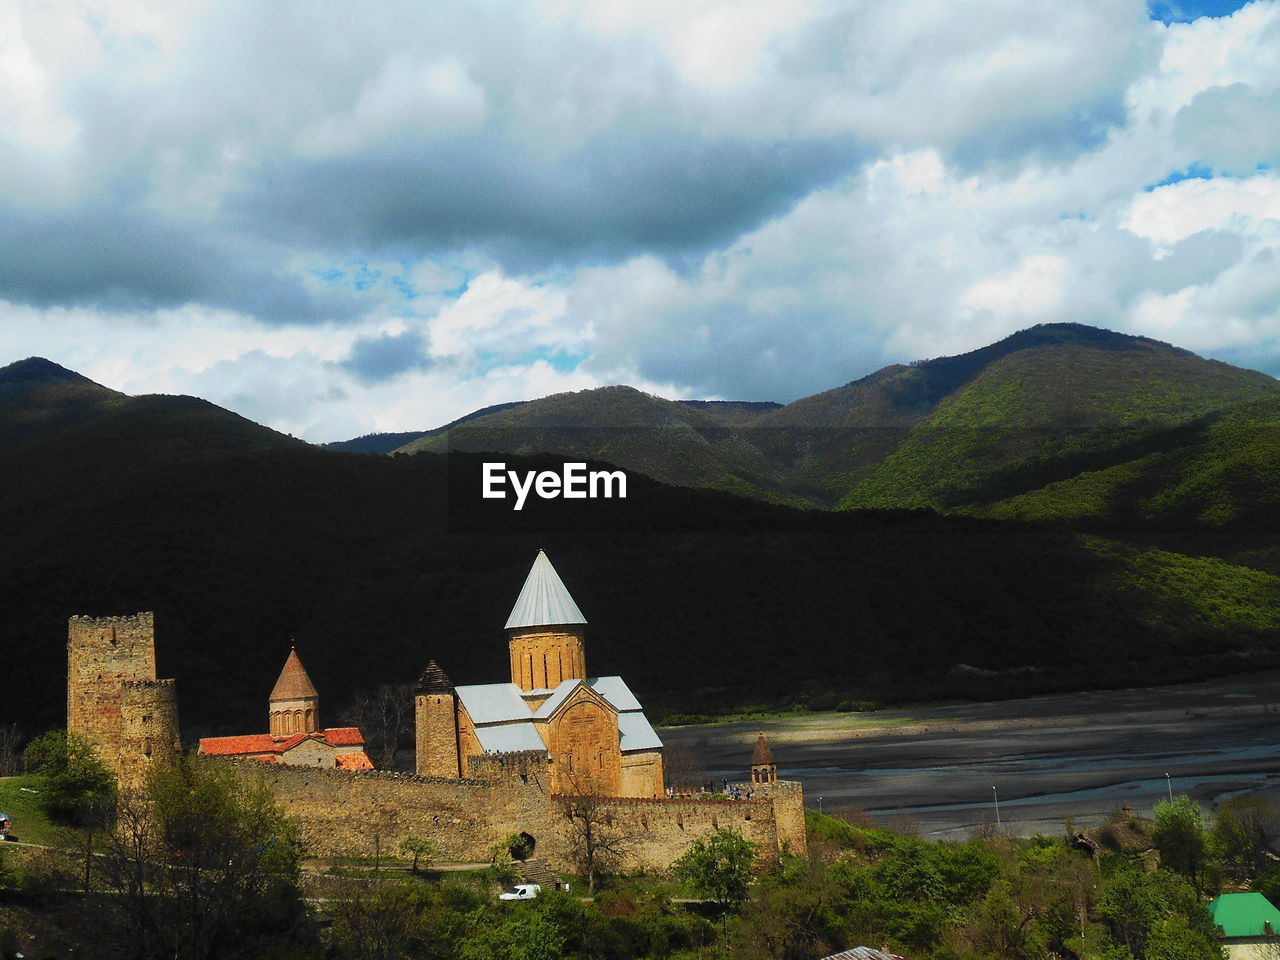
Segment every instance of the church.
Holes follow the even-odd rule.
[[[257,759],[270,763],[330,767],[347,770],[372,770],[373,766],[364,750],[364,738],[357,727],[320,728],[319,696],[295,649],[291,649],[269,698],[269,732],[262,734],[202,738],[199,742],[198,753],[229,758]]]
[[[539,551],[506,623],[511,671],[510,682],[455,686],[433,659],[415,686],[416,768],[419,775],[448,778],[469,777],[472,758],[527,751],[546,753],[552,793],[644,798],[664,796],[662,744],[638,701],[620,676],[589,677],[585,661],[584,628],[587,622],[543,550]]]

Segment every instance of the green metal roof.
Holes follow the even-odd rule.
[[[1208,908],[1216,925],[1222,928],[1224,937],[1257,937],[1265,935],[1265,922],[1270,921],[1272,934],[1280,935],[1280,912],[1260,892],[1224,894],[1211,901]]]

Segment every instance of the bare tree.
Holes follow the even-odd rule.
[[[0,724],[0,776],[12,776],[21,772],[21,753],[22,737],[19,727],[15,722],[8,724]]]
[[[394,769],[396,752],[402,742],[410,741],[413,733],[414,711],[413,685],[408,683],[382,685],[373,691],[360,691],[354,697],[350,705],[340,714],[345,721],[360,728],[366,742],[366,750],[378,769]]]
[[[679,794],[695,793],[703,787],[708,781],[706,770],[691,752],[680,743],[664,745],[662,761],[665,781]]]
[[[588,896],[593,896],[598,875],[612,868],[633,844],[636,837],[615,814],[610,798],[601,796],[591,781],[574,778],[570,780],[574,791],[572,795],[560,795],[555,798],[561,813],[567,821],[571,848],[570,855],[575,864],[588,879]]]

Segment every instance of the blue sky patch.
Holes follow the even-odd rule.
[[[1246,5],[1247,0],[1148,0],[1147,6],[1149,18],[1166,24],[1191,22],[1202,17],[1218,18],[1227,16]]]
[[[1191,179],[1213,179],[1214,173],[1212,169],[1204,165],[1193,163],[1183,170],[1172,172],[1159,181],[1144,187],[1145,192],[1150,192],[1160,187]]]

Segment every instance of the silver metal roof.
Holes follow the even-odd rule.
[[[579,679],[569,679],[561,682],[554,690],[550,697],[540,705],[533,715],[536,719],[545,719],[550,717],[566,699],[583,681]]]
[[[587,683],[593,690],[601,695],[620,711],[639,710],[643,707],[620,676],[608,676],[588,679]]]
[[[488,753],[500,753],[531,750],[545,751],[546,747],[531,721],[475,727],[475,734],[482,748]]]
[[[619,714],[620,748],[623,752],[646,749],[659,749],[664,745],[641,711],[628,711]]]
[[[458,686],[455,691],[473,722],[477,724],[506,722],[519,720],[527,721],[532,717],[529,708],[521,697],[519,687],[511,683]]]
[[[583,624],[587,622],[548,559],[544,551],[540,550],[507,621],[504,629],[569,624]]]

